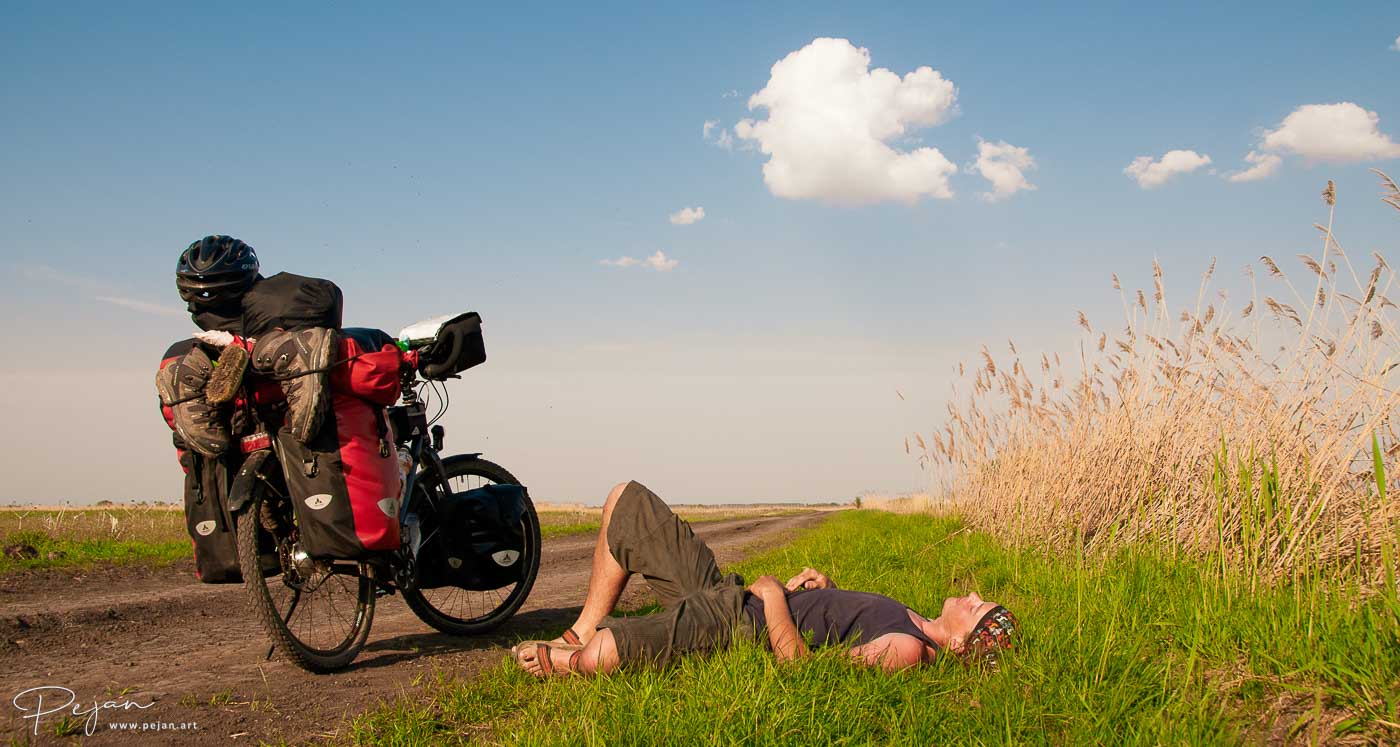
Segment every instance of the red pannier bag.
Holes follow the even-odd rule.
[[[399,508],[401,477],[393,437],[383,407],[398,400],[401,354],[390,336],[378,330],[347,329],[341,333],[336,362],[329,376],[331,405],[320,431],[305,445],[284,430],[278,433],[279,454],[298,522],[303,547],[312,557],[354,559],[376,552],[400,548]]]

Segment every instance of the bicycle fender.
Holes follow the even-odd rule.
[[[251,496],[252,489],[263,464],[274,453],[269,449],[262,449],[249,454],[243,463],[233,482],[229,492],[229,502],[228,509],[231,514],[235,514],[242,510],[249,500]]]

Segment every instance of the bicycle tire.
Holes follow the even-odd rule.
[[[323,673],[343,669],[353,661],[366,643],[372,624],[375,602],[375,590],[366,565],[360,562],[352,622],[344,637],[329,648],[321,648],[306,641],[289,627],[301,598],[301,592],[294,589],[295,598],[285,619],[273,597],[272,579],[290,589],[288,567],[281,561],[275,573],[264,573],[260,557],[259,537],[260,517],[264,502],[273,500],[280,492],[266,474],[260,474],[254,482],[246,507],[236,517],[237,547],[241,570],[251,606],[275,650],[297,666],[314,673]],[[287,531],[281,536],[272,535],[278,545],[291,541],[291,530],[295,525],[295,516],[287,503],[285,513]],[[269,459],[267,463],[278,470],[276,459]]]

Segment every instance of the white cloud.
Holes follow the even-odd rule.
[[[1333,104],[1317,104],[1300,106],[1286,117],[1277,129],[1264,132],[1258,150],[1297,154],[1311,160],[1342,162],[1383,159],[1400,157],[1400,146],[1379,130],[1379,116],[1350,101]]]
[[[890,200],[912,203],[921,197],[952,198],[949,177],[958,170],[937,148],[925,147],[899,152],[887,143],[905,138],[912,130],[941,123],[956,113],[956,87],[931,67],[923,66],[901,77],[885,68],[870,69],[870,51],[853,46],[847,39],[819,38],[774,64],[767,85],[748,100],[749,110],[768,109],[766,120],[743,119],[734,126],[734,135],[755,145],[770,158],[763,167],[764,181],[775,196],[792,199],[815,199],[844,204],[865,204]]]
[[[736,98],[740,95],[737,89],[731,89],[723,94],[722,93],[722,98]]]
[[[1386,159],[1400,157],[1400,145],[1379,130],[1379,115],[1350,101],[1331,104],[1314,104],[1300,106],[1284,118],[1277,128],[1264,131],[1257,146],[1244,157],[1252,167],[1226,175],[1230,182],[1254,181],[1270,177],[1281,168],[1284,155],[1293,154],[1312,161],[1349,162]]]
[[[154,303],[137,299],[115,296],[96,296],[95,300],[142,312],[164,316],[181,317],[186,316],[188,312],[180,307]]]
[[[604,259],[600,260],[600,264],[605,266],[624,267],[630,267],[639,264],[640,260],[630,256],[623,256],[616,259]]]
[[[984,200],[997,201],[1006,199],[1018,192],[1037,190],[1036,186],[1028,182],[1024,175],[1024,171],[1036,168],[1036,163],[1027,148],[1015,146],[1003,141],[993,143],[978,138],[978,157],[973,167],[992,184],[992,191],[981,193]]]
[[[678,211],[669,215],[669,220],[672,225],[690,225],[701,221],[705,216],[705,211],[703,207],[699,206],[695,207],[685,207]]]
[[[1244,182],[1261,180],[1273,175],[1278,169],[1282,162],[1282,157],[1275,154],[1250,151],[1245,157],[1246,162],[1254,165],[1244,170],[1226,175],[1227,180],[1231,182]]]
[[[657,250],[654,254],[647,258],[643,263],[648,267],[658,272],[667,272],[673,269],[679,264],[678,260],[668,258],[662,250]]]
[[[1394,51],[1400,52],[1400,36],[1397,36],[1395,42],[1391,45],[1390,49]]]
[[[654,254],[644,259],[640,259],[629,256],[624,256],[614,259],[604,259],[599,262],[603,265],[624,268],[636,266],[643,266],[658,272],[668,272],[678,266],[679,260],[668,258],[662,250],[657,250]]]
[[[66,273],[48,265],[18,265],[19,272],[30,279],[44,281],[54,282],[80,289],[91,294],[93,300],[147,313],[165,316],[178,317],[186,316],[188,312],[181,305],[156,303],[120,295],[121,289],[102,280]]]
[[[1142,189],[1149,189],[1160,186],[1178,174],[1188,173],[1211,163],[1211,158],[1207,155],[1197,153],[1191,150],[1173,150],[1166,153],[1159,159],[1155,161],[1149,156],[1139,156],[1124,169],[1124,173],[1135,180]]]
[[[721,127],[718,120],[706,120],[702,126],[702,139],[706,142],[710,142],[725,150],[732,150],[734,143],[732,134],[727,128]]]

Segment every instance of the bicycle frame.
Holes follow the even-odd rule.
[[[437,479],[437,483],[445,488],[449,486],[440,453],[443,447],[443,431],[441,426],[430,426],[423,405],[418,399],[414,386],[416,378],[413,368],[407,366],[402,376],[402,391],[401,404],[387,408],[386,414],[395,433],[397,445],[406,446],[410,457],[411,466],[405,479],[404,497],[399,508],[399,520],[402,527],[416,507],[415,488],[418,484],[420,468],[430,470]],[[466,454],[470,456],[481,456],[478,452]]]
[[[431,473],[430,483],[435,483],[445,490],[452,490],[440,453],[443,447],[443,431],[441,426],[430,426],[423,403],[418,398],[415,386],[418,382],[415,366],[405,365],[401,374],[401,403],[386,408],[385,413],[394,434],[394,448],[406,447],[410,464],[397,517],[401,529],[407,527],[409,516],[419,510],[420,492],[416,489],[425,473]],[[265,463],[271,456],[273,468],[281,470],[278,441],[274,436],[267,446],[248,453],[230,489],[228,507],[231,514],[237,514],[244,509],[250,499],[255,482],[262,477]],[[385,576],[375,578],[376,583],[390,588],[404,581],[397,576],[412,565],[404,561],[409,557],[406,544],[398,551],[383,551],[371,565],[387,564]],[[261,431],[273,431],[256,408],[252,408],[255,421]],[[348,572],[341,562],[331,562],[339,572]],[[481,452],[468,452],[460,456],[480,457]]]

